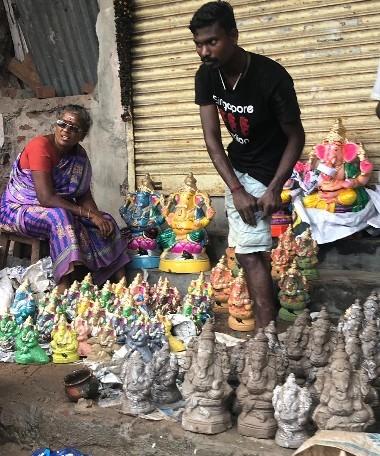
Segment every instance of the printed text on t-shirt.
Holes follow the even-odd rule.
[[[219,102],[217,102],[219,112],[225,124],[231,135],[235,140],[241,144],[246,144],[250,143],[250,139],[248,138],[250,125],[249,124],[249,118],[245,116],[233,114],[237,112],[239,113],[246,112],[252,113],[254,109],[252,105],[244,106],[235,106],[225,102],[221,99],[214,96],[214,101],[218,100]],[[226,112],[228,107],[232,112]],[[222,109],[226,107],[227,109]]]

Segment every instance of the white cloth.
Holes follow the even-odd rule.
[[[377,185],[375,191],[366,188],[370,199],[365,208],[358,212],[336,213],[331,213],[325,210],[312,208],[308,209],[304,207],[301,196],[296,196],[293,202],[295,209],[302,221],[310,225],[313,237],[318,244],[322,244],[334,241],[348,236],[365,228],[369,225],[380,229],[380,185]]]
[[[371,97],[373,100],[377,100],[380,101],[380,62],[379,62],[375,84],[372,90]]]

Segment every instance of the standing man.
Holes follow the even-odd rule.
[[[380,119],[380,62],[379,62],[376,80],[373,89],[372,88],[371,98],[378,101],[376,108],[376,113],[378,118]]]
[[[195,75],[195,101],[200,107],[200,117],[207,150],[216,169],[226,184],[226,206],[229,223],[229,247],[235,247],[236,256],[246,275],[249,292],[255,303],[256,327],[264,327],[275,318],[275,307],[269,261],[266,252],[270,251],[272,244],[270,225],[270,215],[280,207],[282,186],[290,176],[293,168],[300,156],[304,145],[304,132],[300,118],[300,112],[291,77],[283,67],[267,57],[245,51],[238,44],[238,34],[232,6],[226,1],[214,1],[205,4],[196,11],[189,25],[197,51],[203,63]],[[227,156],[222,143],[218,111],[232,137]]]

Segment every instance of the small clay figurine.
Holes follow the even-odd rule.
[[[214,291],[215,303],[213,311],[223,313],[228,313],[228,303],[227,303],[230,293],[233,280],[233,276],[231,271],[227,265],[227,259],[224,254],[220,259],[215,267],[211,271],[210,278],[210,282]]]
[[[16,348],[15,357],[16,363],[23,364],[45,364],[49,362],[49,357],[43,349],[39,346],[38,341],[38,333],[33,324],[31,316],[29,316],[25,321],[20,332],[19,333],[16,338]]]
[[[288,373],[294,373],[298,382],[303,383],[305,379],[305,373],[300,360],[304,357],[306,348],[308,344],[311,320],[309,309],[304,309],[304,311],[299,315],[297,317],[292,326],[289,326],[286,332],[286,336],[284,342],[288,358],[289,365],[288,366]]]
[[[66,320],[65,316],[62,314],[59,319],[58,323],[52,332],[51,337],[52,339],[50,344],[54,363],[62,363],[64,364],[74,362],[79,360],[77,334],[70,324]]]
[[[92,361],[103,362],[111,360],[114,352],[120,347],[116,342],[116,333],[114,329],[108,324],[107,324],[101,328],[99,333],[96,337],[92,337],[86,342],[92,347],[91,352],[87,355],[87,359]]]
[[[24,281],[23,281],[16,291],[13,302],[10,306],[10,312],[14,317],[17,324],[20,325],[30,316],[33,318],[36,312],[37,305],[32,292],[28,278]]]
[[[232,283],[230,295],[228,301],[229,318],[228,323],[230,328],[237,331],[252,331],[255,326],[255,321],[253,315],[253,302],[250,298],[246,281],[243,269],[241,269],[238,275]]]
[[[272,277],[277,280],[281,278],[285,273],[288,269],[292,263],[296,255],[295,240],[291,225],[289,225],[287,229],[283,234],[279,236],[278,240],[278,244],[276,248],[272,250],[271,254],[272,264]]]
[[[16,336],[17,336],[21,328],[19,327],[11,314],[8,313],[1,316],[0,321],[0,351],[3,353],[13,353],[15,349]]]
[[[321,382],[316,383],[320,397],[320,402],[313,414],[313,419],[320,430],[331,430],[355,432],[362,432],[369,426],[375,422],[373,412],[370,406],[365,403],[365,398],[369,392],[369,388],[358,371],[353,370],[344,348],[338,347],[334,353],[329,367],[325,369],[322,375]]]
[[[277,422],[278,428],[275,436],[275,440],[278,445],[282,447],[295,449],[301,446],[308,438],[308,434],[306,429],[312,404],[312,399],[306,387],[302,388],[297,385],[294,374],[290,374],[283,386],[277,385],[274,390],[272,401],[275,412],[274,416]]]
[[[307,228],[303,233],[295,238],[296,263],[302,274],[306,277],[308,281],[318,279],[318,272],[316,268],[318,261],[317,255],[319,249],[316,241],[312,238],[312,234],[310,228]]]
[[[363,327],[368,322],[378,319],[380,310],[380,306],[377,293],[373,291],[363,304],[363,308],[364,318]]]
[[[122,406],[122,412],[128,414],[135,415],[151,413],[155,408],[151,400],[151,390],[154,378],[153,365],[151,362],[145,364],[142,357],[138,351],[134,351],[125,366],[123,389],[125,394]]]
[[[169,345],[165,342],[161,349],[155,352],[152,360],[154,372],[154,378],[151,390],[152,399],[157,404],[169,404],[177,401],[182,397],[176,384],[176,380],[178,373],[178,362],[176,357],[170,354]]]
[[[310,382],[314,380],[318,369],[325,367],[328,363],[333,348],[331,343],[332,325],[327,312],[323,306],[317,318],[313,323],[310,331],[308,344],[306,348],[304,356],[301,362]]]
[[[238,419],[238,432],[243,435],[269,439],[274,437],[277,427],[274,417],[274,411],[272,403],[273,390],[280,380],[278,376],[276,357],[269,352],[268,340],[261,327],[254,339],[249,340],[246,344],[246,349],[238,369],[240,384],[236,390],[236,394],[238,405],[236,408],[241,410]]]
[[[306,279],[298,269],[295,260],[291,266],[281,277],[278,283],[280,290],[278,295],[281,307],[279,312],[279,316],[282,320],[289,321],[294,321],[310,302],[310,297],[308,293],[308,285]]]
[[[182,427],[186,430],[193,432],[207,434],[214,434],[222,432],[231,427],[231,417],[225,405],[225,400],[229,396],[231,389],[227,382],[230,368],[226,347],[222,344],[216,342],[214,328],[209,319],[203,327],[201,335],[189,342],[183,367],[185,374],[182,393],[186,401],[185,409],[182,418]]]
[[[74,328],[77,333],[78,349],[78,353],[80,357],[87,357],[91,351],[92,347],[87,342],[91,332],[91,328],[88,325],[87,320],[79,316],[77,316],[74,321]]]

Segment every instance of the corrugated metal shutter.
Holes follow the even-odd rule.
[[[232,0],[240,34],[239,42],[245,49],[266,55],[283,64],[293,77],[301,107],[306,134],[305,154],[324,136],[337,116],[342,117],[351,139],[361,141],[376,164],[376,169],[380,170],[380,124],[374,113],[374,102],[368,98],[375,79],[377,64],[380,57],[380,0]],[[137,178],[147,172],[162,183],[164,191],[171,191],[183,182],[183,177],[191,169],[197,178],[199,186],[214,195],[223,194],[223,184],[216,174],[205,149],[197,107],[194,103],[194,74],[199,65],[199,59],[195,52],[191,34],[187,27],[194,12],[204,1],[136,0],[133,64],[135,168]],[[226,145],[230,138],[226,135]]]

